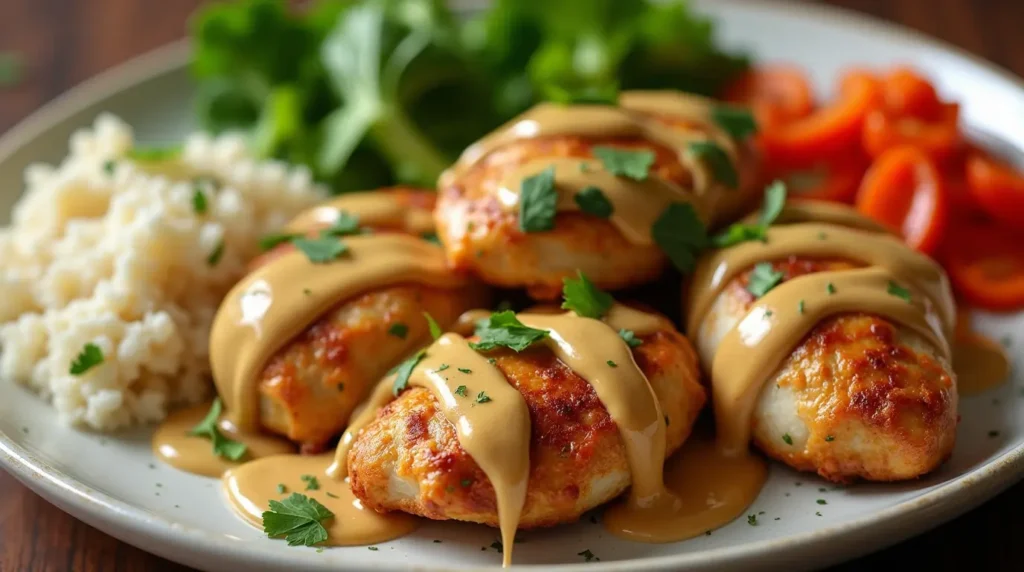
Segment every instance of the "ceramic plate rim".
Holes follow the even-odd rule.
[[[848,522],[780,539],[752,542],[741,547],[723,547],[697,552],[650,558],[584,564],[528,565],[522,568],[556,568],[562,570],[656,570],[695,565],[702,567],[747,564],[760,554],[793,553],[846,534],[867,531],[871,525],[898,517],[906,521],[899,534],[871,544],[875,549],[902,541],[967,511],[1004,490],[1024,475],[1024,443],[971,471],[936,486],[933,490]],[[74,516],[88,514],[87,522],[105,529],[122,526],[133,529],[168,549],[152,549],[155,553],[174,559],[172,549],[177,547],[236,557],[233,547],[224,541],[210,539],[171,520],[154,515],[89,486],[49,464],[20,445],[15,438],[0,430],[0,464],[27,486],[68,512],[67,506],[75,507]],[[35,139],[81,109],[145,82],[186,67],[191,47],[186,39],[168,44],[102,72],[56,97],[0,136],[0,164],[5,163],[23,141]],[[1005,69],[961,49],[911,29],[840,8],[780,1],[716,0],[727,7],[747,7],[799,13],[799,17],[835,25],[836,21],[882,38],[901,37],[928,48],[956,56],[1015,85],[1024,99],[1024,81]],[[272,551],[256,549],[241,558],[263,561],[287,561]],[[383,570],[435,570],[439,567],[382,564],[372,568]],[[457,7],[470,7],[479,3],[465,0],[452,3]],[[844,549],[850,556],[863,551]],[[96,511],[97,506],[109,512]]]

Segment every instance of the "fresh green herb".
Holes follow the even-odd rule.
[[[337,217],[330,227],[323,229],[320,233],[321,237],[339,237],[357,234],[361,232],[359,224],[359,217],[351,214],[346,211],[339,211]]]
[[[497,360],[496,359],[492,357],[493,358],[487,358],[488,363],[492,365],[495,365]]]
[[[208,204],[206,196],[202,189],[197,186],[193,190],[192,205],[195,213],[201,215],[205,214],[208,210]]]
[[[554,226],[558,196],[554,183],[555,172],[554,167],[548,167],[539,173],[524,179],[521,184],[519,227],[523,232],[543,232],[552,230]]]
[[[220,432],[218,424],[222,411],[222,404],[219,397],[214,399],[209,411],[202,421],[189,431],[187,435],[208,438],[212,444],[212,450],[215,455],[232,461],[238,461],[247,453],[246,444],[234,441],[226,437]]]
[[[435,232],[428,232],[421,235],[421,237],[428,242],[432,243],[441,247],[442,243],[438,236]]]
[[[561,308],[573,311],[581,317],[599,319],[614,305],[614,298],[609,294],[600,290],[581,272],[577,271],[577,279],[563,278],[563,301]]]
[[[737,189],[739,185],[739,176],[731,159],[724,149],[712,141],[692,141],[687,146],[687,154],[692,158],[705,164],[711,171],[715,179],[732,189]]]
[[[434,543],[442,543],[442,540],[438,539],[434,539],[433,542]]]
[[[714,107],[711,112],[712,120],[727,133],[732,137],[738,139],[743,139],[757,132],[758,128],[757,123],[753,115],[749,109],[725,105],[720,105]]]
[[[607,360],[606,364],[613,368],[617,368],[618,367],[616,363],[612,360]]]
[[[322,523],[335,516],[332,512],[315,500],[299,493],[293,493],[282,501],[270,500],[269,505],[270,510],[262,512],[262,517],[264,532],[270,537],[277,537],[284,536],[289,546],[313,546],[327,540],[327,532]]]
[[[132,147],[126,154],[127,158],[142,162],[159,162],[173,160],[179,158],[182,152],[182,148],[179,144],[161,147],[157,146],[153,147]]]
[[[327,263],[336,259],[348,250],[347,245],[339,240],[329,237],[322,237],[317,239],[299,238],[292,239],[292,242],[307,258],[311,262],[315,264]]]
[[[334,494],[329,491],[326,491],[325,493],[328,497],[336,499],[340,498],[338,495]]]
[[[96,344],[89,342],[84,345],[82,349],[70,365],[69,373],[74,376],[79,376],[104,362],[104,356],[102,350]]]
[[[574,195],[574,199],[581,211],[604,219],[608,218],[614,213],[614,208],[612,204],[603,192],[598,188],[594,186],[587,186]]]
[[[826,286],[826,290],[829,295],[835,294],[836,290],[836,289],[833,283],[829,282]]]
[[[765,295],[782,281],[784,273],[780,271],[774,271],[772,264],[768,262],[760,262],[755,265],[751,273],[748,281],[747,290],[756,297],[759,298]]]
[[[805,314],[805,301],[801,299],[798,304],[798,310],[800,314]]]
[[[268,251],[282,244],[290,242],[298,238],[300,238],[304,235],[291,233],[278,233],[266,235],[259,240],[259,247],[263,252]]]
[[[514,312],[509,310],[493,313],[489,318],[478,323],[474,334],[481,340],[476,343],[470,343],[470,347],[479,351],[486,351],[499,347],[506,347],[518,352],[522,351],[534,343],[548,336],[548,331],[527,327],[519,321]]]
[[[631,349],[643,344],[643,340],[636,337],[634,331],[623,329],[619,329],[619,335],[626,343]]]
[[[747,241],[759,240],[763,242],[767,240],[767,230],[777,219],[784,207],[787,196],[787,187],[783,182],[776,180],[765,188],[763,201],[757,223],[753,224],[737,223],[732,224],[723,232],[713,237],[712,242],[716,247],[724,248]]]
[[[638,181],[643,181],[647,179],[649,172],[655,161],[655,153],[649,149],[633,150],[602,146],[595,146],[592,150],[593,154],[599,159],[606,170],[615,175],[632,179]]]
[[[819,505],[826,505],[827,503],[828,502],[824,499],[817,499],[816,502]]]
[[[496,540],[491,543],[490,547],[500,553],[503,553],[503,546],[501,542],[497,540]]]
[[[890,280],[887,287],[887,293],[894,296],[902,299],[907,302],[911,302],[911,294],[910,290],[901,286],[894,281]]]
[[[824,440],[827,442],[831,442],[835,440],[835,436],[830,434],[831,435],[827,435]]]
[[[0,88],[15,87],[22,79],[23,62],[22,57],[18,54],[14,52],[0,52]]]
[[[393,394],[397,396],[402,391],[406,388],[412,372],[418,364],[426,355],[425,350],[420,350],[399,365],[396,370],[396,376],[393,385]]]
[[[320,485],[318,480],[315,475],[301,475],[299,479],[306,484],[306,491],[315,490],[320,490]]]
[[[278,494],[283,494],[285,493],[287,489],[285,485],[281,483],[278,483],[276,487]]]
[[[486,403],[491,401],[491,399],[484,391],[480,391],[482,392],[479,392],[476,398],[476,403]]]
[[[307,296],[313,295],[312,294],[312,290],[308,288],[304,288],[303,290],[303,294]]]
[[[822,515],[823,514],[819,511],[816,511],[815,514],[816,516],[821,517]]]
[[[473,482],[473,480],[471,479],[462,479],[460,482],[461,487],[466,488],[470,486]]]
[[[406,339],[408,332],[408,327],[406,324],[398,322],[391,325],[388,330],[389,335],[402,339]]]
[[[379,550],[378,547],[374,546],[370,546],[369,545],[368,550],[373,551],[377,551]]]
[[[438,339],[443,333],[442,329],[432,316],[429,313],[425,312],[423,314],[428,324],[428,328],[431,335],[434,340]]]
[[[747,516],[747,520],[748,524],[752,526],[756,526],[758,524],[757,519],[757,515],[755,514],[748,514]]]
[[[464,385],[459,385],[454,392],[454,394],[463,397],[467,396],[467,387]]]
[[[692,205],[684,203],[671,203],[652,225],[652,238],[667,255],[677,269],[684,273],[692,272],[698,254],[708,246],[708,239],[705,226],[697,214]]]
[[[585,558],[585,562],[600,561],[600,558],[596,557],[590,549],[587,549],[583,551],[576,554]]]
[[[764,312],[764,316],[765,318],[769,318],[773,315],[773,311],[771,310],[767,310]]]
[[[472,371],[470,369],[466,368],[457,368],[460,373],[467,374],[467,375],[472,373]]]
[[[105,160],[102,165],[102,169],[106,175],[111,176],[113,175],[116,168],[116,161],[112,160]]]
[[[788,445],[792,445],[793,443],[792,437],[787,433],[782,434],[782,440]]]
[[[435,371],[439,372],[444,371],[450,368],[449,364],[443,363],[438,367]]]
[[[224,252],[225,246],[223,239],[217,243],[217,244],[213,250],[208,256],[206,261],[209,266],[216,266],[222,258]]]

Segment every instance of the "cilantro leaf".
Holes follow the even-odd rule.
[[[506,347],[518,352],[522,351],[534,343],[548,336],[548,331],[531,328],[522,324],[511,310],[493,313],[487,320],[482,320],[477,324],[475,335],[479,337],[479,342],[469,344],[472,349],[485,351],[500,347]]]
[[[435,232],[429,232],[421,235],[421,237],[428,242],[432,243],[441,247],[442,243],[438,236]]]
[[[890,280],[887,287],[887,293],[896,297],[900,298],[909,303],[912,299],[910,290],[901,286],[894,281]]]
[[[79,354],[72,362],[69,369],[69,373],[75,376],[79,376],[96,366],[102,364],[104,360],[104,356],[102,350],[95,344],[90,342],[85,344]]]
[[[749,109],[719,104],[712,109],[712,120],[727,133],[732,137],[738,139],[743,139],[757,132],[758,128],[757,122]]]
[[[747,290],[756,297],[759,298],[763,296],[781,282],[784,276],[783,272],[774,271],[772,264],[769,262],[760,262],[755,265],[751,273],[748,281]]]
[[[766,241],[768,228],[778,217],[784,208],[787,195],[787,186],[781,181],[776,180],[766,187],[758,224],[733,223],[723,232],[713,237],[712,242],[716,247],[724,248],[747,241],[757,240]]]
[[[652,229],[652,236],[654,240],[668,256],[678,270],[684,273],[688,273],[692,271],[699,253],[708,246],[709,241],[706,232],[706,227],[697,214],[692,205],[685,203],[671,203],[653,224]]]
[[[270,500],[269,505],[270,510],[263,512],[262,516],[264,532],[270,537],[277,537],[284,536],[289,546],[312,546],[327,540],[328,534],[322,523],[334,517],[333,513],[317,501],[302,494],[293,492],[290,496],[282,501]]]
[[[194,212],[200,215],[205,214],[208,210],[208,202],[205,194],[197,184],[193,190],[192,204]]]
[[[225,246],[223,239],[221,239],[217,244],[213,250],[208,256],[206,261],[209,266],[216,266],[222,258],[224,252]]]
[[[211,442],[214,455],[233,461],[239,461],[247,452],[247,446],[243,443],[234,441],[224,436],[217,425],[222,412],[222,403],[219,397],[214,400],[208,413],[200,422],[189,431],[187,435],[208,438]]]
[[[420,361],[425,357],[426,353],[425,349],[421,349],[412,356],[400,364],[396,371],[396,377],[393,383],[393,394],[397,396],[402,391],[408,386],[409,379],[413,371]]]
[[[483,391],[482,391],[478,393],[478,394],[475,401],[480,404],[490,402],[491,398]]]
[[[290,233],[276,233],[267,235],[266,235],[260,239],[259,244],[260,251],[268,251],[282,244],[290,242],[303,236],[302,234]]]
[[[633,150],[602,146],[595,146],[591,152],[601,161],[605,169],[615,175],[629,178],[639,181],[643,181],[647,179],[649,172],[655,161],[655,153],[649,149]]]
[[[573,311],[580,316],[590,318],[599,319],[611,308],[615,301],[611,295],[598,289],[582,272],[577,271],[578,279],[563,278],[563,295],[564,301],[560,307]]]
[[[619,329],[619,335],[630,348],[634,348],[642,344],[644,341],[636,337],[634,331],[623,329]]]
[[[731,159],[724,149],[714,142],[710,141],[692,141],[687,146],[687,154],[706,165],[711,171],[715,179],[730,188],[737,189],[739,185],[739,176]]]
[[[429,313],[425,312],[423,314],[428,324],[429,330],[433,339],[438,339],[443,333],[442,329],[432,316]]]
[[[338,217],[330,227],[323,229],[320,233],[321,237],[326,237],[330,236],[337,237],[360,233],[359,216],[352,215],[345,211],[339,211]]]
[[[391,325],[388,330],[389,335],[397,337],[401,339],[405,339],[408,333],[408,327],[406,324],[398,322]]]
[[[296,247],[306,255],[310,262],[317,264],[329,262],[336,259],[347,250],[347,245],[336,239],[328,237],[317,238],[319,239],[296,238],[291,241]]]
[[[761,211],[759,217],[759,222],[762,226],[766,227],[774,223],[784,208],[787,197],[787,188],[784,182],[780,180],[775,180],[765,188]]]
[[[465,397],[467,394],[467,387],[464,385],[459,385],[453,393],[460,396]]]
[[[581,211],[605,219],[609,218],[614,213],[614,208],[612,204],[601,190],[594,186],[589,186],[584,188],[574,195],[574,199]]]
[[[525,232],[541,232],[553,230],[554,226],[558,197],[554,183],[555,172],[554,167],[548,167],[539,173],[523,180],[521,186],[519,225],[520,229]]]

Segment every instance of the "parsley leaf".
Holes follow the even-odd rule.
[[[467,368],[457,368],[458,371],[464,374],[468,374],[467,375],[472,373],[472,370]]]
[[[72,362],[69,369],[69,373],[75,376],[79,376],[96,366],[102,364],[104,360],[104,356],[102,350],[95,344],[90,342],[85,344],[79,354]]]
[[[732,137],[738,139],[743,139],[757,132],[758,128],[757,122],[749,109],[738,107],[719,104],[712,109],[712,120],[727,133]]]
[[[692,206],[686,203],[671,203],[652,225],[652,237],[678,269],[685,274],[693,270],[697,256],[709,244],[705,226]]]
[[[600,189],[594,186],[587,186],[574,195],[574,199],[581,211],[602,218],[607,219],[613,214],[614,208],[612,204]]]
[[[192,204],[194,212],[200,215],[205,214],[208,210],[208,202],[206,196],[202,190],[197,184],[193,190]]]
[[[576,554],[585,558],[585,562],[600,561],[600,558],[596,557],[590,549],[588,549]]]
[[[345,211],[339,211],[337,218],[331,226],[320,231],[321,238],[331,236],[337,237],[360,233],[359,220],[359,216],[352,215]]]
[[[391,325],[388,330],[389,335],[391,335],[401,339],[406,339],[408,332],[408,327],[406,324],[398,322]]]
[[[715,179],[721,182],[730,188],[737,189],[739,185],[739,176],[731,159],[723,148],[711,141],[694,141],[687,144],[687,153],[696,160],[700,161],[709,167]]]
[[[396,371],[396,377],[393,383],[393,395],[397,395],[408,386],[409,377],[414,369],[426,354],[425,350],[420,350],[411,357],[406,360],[399,365]]]
[[[783,272],[775,272],[771,263],[767,262],[760,262],[755,265],[748,282],[747,290],[756,297],[759,298],[763,296],[781,282],[784,276]]]
[[[564,301],[561,306],[564,309],[570,310],[582,317],[600,319],[611,308],[615,301],[611,295],[598,289],[582,272],[577,271],[578,279],[563,278],[563,295]]]
[[[541,232],[553,230],[554,226],[558,195],[555,188],[555,167],[548,167],[539,173],[523,180],[521,186],[519,221],[519,228],[525,232]]]
[[[464,385],[459,385],[453,393],[460,396],[465,397],[467,394],[467,387]]]
[[[643,344],[643,340],[636,337],[634,331],[623,329],[619,329],[619,335],[631,349]]]
[[[220,398],[215,398],[209,411],[202,421],[201,421],[189,431],[187,435],[208,438],[212,443],[212,450],[215,455],[232,461],[239,461],[245,454],[248,447],[244,444],[227,438],[219,431],[218,422],[222,412],[222,404]]]
[[[490,402],[491,398],[483,391],[482,391],[480,392],[479,392],[476,398],[476,403],[481,403],[479,404]]]
[[[300,476],[300,480],[306,484],[306,490],[319,490],[320,486],[319,482],[316,476],[307,474]]]
[[[716,247],[726,247],[752,240],[758,240],[765,241],[768,227],[777,219],[785,205],[787,193],[786,185],[781,181],[776,180],[766,187],[762,207],[757,224],[751,224],[735,223],[729,226],[724,232],[717,235],[711,240]]]
[[[901,286],[892,280],[891,280],[888,282],[887,293],[902,299],[907,302],[911,302],[911,294],[910,290]]]
[[[296,238],[292,240],[293,244],[306,255],[310,262],[317,264],[329,262],[336,259],[347,250],[347,245],[340,241],[329,237],[323,237],[318,239]]]
[[[208,265],[212,267],[217,265],[221,259],[223,255],[225,246],[222,238],[217,244],[213,250],[208,256],[206,261]]]
[[[421,235],[421,237],[426,241],[434,244],[440,246],[442,245],[442,243],[438,236],[435,232],[429,232]]]
[[[792,437],[787,433],[782,434],[782,440],[788,445],[792,445],[793,443]]]
[[[303,236],[302,234],[288,233],[275,233],[273,234],[266,235],[260,239],[259,244],[260,251],[268,251],[282,244],[290,242]]]
[[[602,146],[595,146],[592,150],[593,154],[601,161],[605,169],[614,175],[625,177],[639,181],[643,181],[647,179],[649,172],[655,161],[655,153],[649,149],[633,150]]]
[[[442,329],[432,316],[429,313],[425,312],[423,314],[427,322],[430,333],[433,339],[438,339],[443,333]]]
[[[547,331],[528,327],[520,322],[513,311],[509,310],[501,312],[493,313],[489,318],[478,323],[474,334],[480,338],[479,342],[469,344],[472,349],[485,351],[500,347],[506,347],[520,352],[539,340],[549,336]]]
[[[322,523],[334,517],[333,513],[317,501],[299,493],[293,493],[282,501],[271,500],[269,504],[270,510],[263,512],[262,516],[264,531],[269,537],[285,536],[289,546],[312,546],[327,540],[327,532]]]

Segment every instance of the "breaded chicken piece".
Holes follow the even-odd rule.
[[[585,511],[615,498],[629,486],[631,478],[620,433],[591,386],[543,347],[534,347],[517,354],[509,350],[488,353],[508,380],[524,396],[531,419],[530,468],[527,495],[519,526],[523,529],[574,521]],[[453,519],[498,526],[495,492],[487,477],[460,444],[456,434],[430,390],[414,386],[379,411],[377,418],[358,436],[347,458],[352,491],[365,505],[379,511],[399,510],[434,519]],[[674,331],[662,331],[643,337],[644,343],[633,350],[635,361],[648,378],[667,417],[667,451],[669,455],[683,444],[707,396],[700,382],[696,354],[686,338]]]
[[[562,290],[562,279],[582,271],[600,288],[614,290],[642,284],[658,277],[667,265],[667,258],[656,244],[634,244],[627,240],[612,222],[583,212],[558,212],[553,229],[545,232],[525,233],[519,229],[518,213],[508,211],[500,203],[495,192],[505,178],[523,165],[537,160],[565,158],[594,158],[593,148],[601,146],[654,151],[655,159],[648,176],[673,183],[683,188],[691,188],[694,184],[692,173],[673,149],[655,142],[637,138],[585,138],[574,136],[554,136],[519,140],[501,147],[482,158],[461,176],[442,182],[434,218],[452,268],[475,271],[486,283],[507,287],[525,287],[531,296],[539,300],[556,299]],[[756,170],[756,154],[746,145],[740,145],[740,163],[736,168],[741,180],[740,188],[728,191],[713,219],[725,220],[750,207]],[[674,117],[655,118],[666,124],[691,129],[693,125]]]
[[[797,469],[814,472],[831,481],[843,483],[861,479],[876,481],[894,481],[915,478],[936,469],[952,452],[957,422],[957,394],[951,367],[925,339],[911,329],[869,313],[845,313],[823,320],[810,332],[765,383],[758,396],[752,424],[753,441],[763,452]],[[732,281],[716,300],[695,336],[701,359],[710,364],[721,338],[742,319],[756,299],[746,288],[750,274],[749,270]],[[774,270],[784,272],[784,280],[815,272],[855,268],[853,264],[840,260],[818,260],[793,257],[773,264]]]
[[[443,327],[451,327],[462,313],[485,302],[484,291],[479,288],[450,290],[411,283],[385,287],[342,301],[279,350],[264,366],[258,385],[262,427],[301,444],[303,451],[309,453],[321,452],[345,427],[354,408],[363,401],[377,381],[399,361],[431,339],[424,313],[429,313]],[[396,202],[404,213],[400,220],[382,222],[369,218],[367,226],[375,232],[420,232],[424,220],[429,222],[435,196],[434,192],[403,188],[396,188],[346,196],[350,205],[370,199]],[[284,244],[266,253],[252,265],[266,264],[294,246]],[[308,234],[312,236],[329,223],[310,224]],[[353,206],[352,211],[366,210]]]

